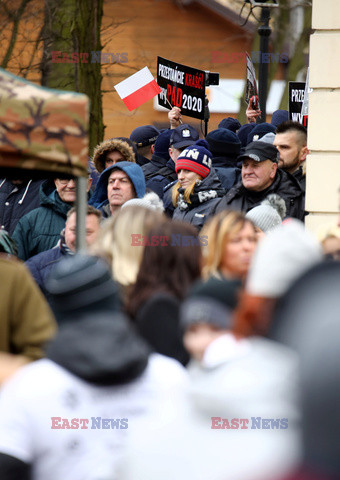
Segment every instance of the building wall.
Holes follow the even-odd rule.
[[[105,133],[106,138],[119,135],[128,136],[135,127],[146,124],[168,122],[167,113],[154,111],[152,100],[131,112],[129,112],[112,86],[147,65],[156,78],[158,55],[173,61],[205,70],[219,71],[221,77],[241,79],[245,77],[246,65],[240,62],[226,64],[212,64],[212,51],[237,52],[251,51],[252,35],[246,32],[243,28],[236,26],[195,2],[185,7],[180,7],[171,0],[110,0],[104,4],[104,21],[107,26],[111,21],[114,28],[110,27],[103,35],[103,43],[108,42],[103,51],[115,53],[125,51],[128,55],[128,63],[103,65],[103,70],[106,74],[102,87],[105,92],[103,97],[104,121],[107,126]],[[219,121],[227,115],[211,114],[209,129],[217,128]],[[188,117],[184,119],[195,126],[199,126],[199,121]]]
[[[340,56],[340,25],[339,4],[338,0],[313,0],[312,15],[312,27],[315,31],[310,38],[310,86],[313,90],[309,95],[308,145],[310,152],[307,158],[307,175],[306,208],[310,213],[306,220],[306,226],[315,231],[323,224],[336,221],[338,208],[338,191],[340,184],[340,136],[339,129],[340,93],[340,64],[338,60]]]

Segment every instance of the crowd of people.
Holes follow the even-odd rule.
[[[152,125],[140,126],[127,137],[110,138],[97,145],[88,163],[88,204],[86,212],[86,253],[76,253],[76,181],[60,175],[54,179],[2,178],[0,185],[0,480],[174,480],[284,480],[331,480],[339,476],[339,354],[340,221],[320,227],[318,238],[305,228],[307,131],[301,124],[288,120],[288,111],[277,110],[269,123],[256,124],[257,112],[247,108],[248,123],[242,126],[235,118],[226,118],[204,138],[192,125],[183,122],[180,110],[175,106],[169,113],[169,128],[160,131]]]

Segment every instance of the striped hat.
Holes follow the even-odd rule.
[[[191,171],[196,173],[203,178],[207,177],[210,172],[212,164],[212,156],[211,152],[202,146],[198,145],[192,145],[183,150],[177,159],[175,168],[177,173],[182,169]]]

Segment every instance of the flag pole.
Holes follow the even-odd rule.
[[[167,98],[168,97],[165,97],[166,101],[170,107],[171,110],[173,107]],[[183,125],[183,122],[181,118],[179,120],[181,125],[182,123]]]

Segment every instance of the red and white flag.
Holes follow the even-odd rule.
[[[160,93],[161,93],[161,90],[147,66],[142,69],[121,82],[114,86],[117,92],[129,110],[130,111],[136,108]]]

